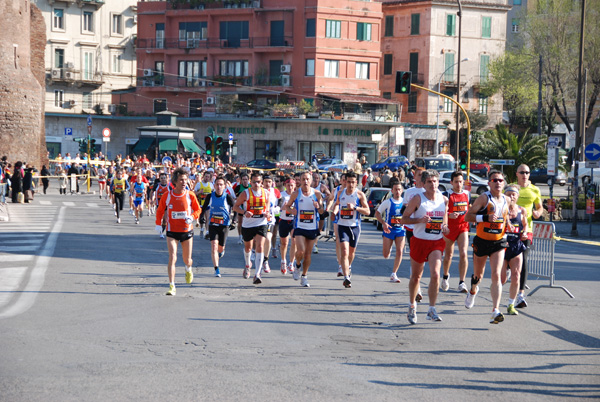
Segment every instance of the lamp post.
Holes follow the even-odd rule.
[[[436,157],[439,153],[439,125],[440,103],[440,96],[437,96],[437,105],[436,128]],[[464,58],[464,59],[456,62],[452,65],[447,68],[444,71],[440,76],[439,80],[438,81],[438,92],[441,92],[441,81],[442,77],[446,74],[446,72],[458,64],[462,62],[469,61],[469,58]]]
[[[460,60],[461,58],[461,47],[462,25],[462,9],[461,0],[457,0],[458,6],[459,9],[457,13],[459,25],[458,38],[458,44],[457,59]],[[457,107],[456,118],[456,160],[458,164],[459,156],[460,124],[460,111]],[[458,63],[457,76],[457,102],[461,103],[460,102],[460,63]]]

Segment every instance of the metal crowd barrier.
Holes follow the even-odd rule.
[[[532,275],[541,278],[549,279],[549,284],[539,286],[529,293],[531,297],[539,288],[555,288],[564,290],[571,298],[575,298],[565,287],[561,286],[555,285],[554,280],[554,265],[555,245],[556,241],[555,234],[555,227],[554,223],[548,222],[533,222],[533,243],[528,255],[527,265],[528,269],[528,275]]]

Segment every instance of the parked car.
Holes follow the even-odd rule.
[[[488,180],[473,174],[470,174],[469,176],[471,183],[471,194],[479,195],[489,190]],[[440,171],[439,190],[442,192],[452,188],[451,179],[450,180],[453,171]],[[463,177],[466,183],[466,172],[463,172]]]
[[[388,168],[393,171],[397,170],[400,167],[410,164],[409,160],[404,156],[393,156],[384,158],[379,161],[371,166],[372,171],[380,171]]]
[[[487,163],[470,162],[470,172],[471,172],[481,177],[487,177],[490,170],[491,170],[491,166]]]
[[[455,162],[453,158],[449,155],[440,155],[437,157],[420,157],[415,159],[415,163],[417,167],[423,167],[426,169],[433,169],[442,172],[440,171],[454,170],[455,166]]]
[[[529,178],[532,184],[540,183],[547,184],[550,177],[547,173],[547,168],[538,168],[532,170]],[[555,177],[555,183],[564,186],[567,182],[567,177],[565,173],[561,171],[558,171]]]
[[[373,187],[367,190],[365,194],[370,211],[369,217],[374,217],[375,212],[386,195],[391,192],[391,188]]]
[[[251,161],[250,161],[245,165],[249,168],[256,169],[256,170],[267,169],[276,169],[278,165],[274,162],[266,159],[256,159]]]
[[[323,158],[325,159],[321,159],[318,163],[318,169],[320,170],[327,171],[331,168],[335,168],[340,169],[343,171],[349,170],[347,165],[344,161],[340,159],[330,158]]]
[[[578,171],[578,175],[580,186],[583,182],[587,182],[591,179],[591,175],[593,172],[593,182],[596,184],[600,184],[600,168],[594,168],[592,173],[592,169],[583,167],[584,165],[580,164]],[[572,184],[574,171],[571,169],[568,180],[570,184]]]

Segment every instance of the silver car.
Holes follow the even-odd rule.
[[[471,183],[471,195],[479,195],[489,190],[488,180],[480,177],[471,173],[469,176]],[[451,180],[451,176],[453,171],[440,171],[439,190],[443,192],[452,188]],[[463,172],[463,176],[466,186],[466,172]]]

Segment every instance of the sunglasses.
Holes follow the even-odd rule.
[[[504,182],[504,179],[493,179],[489,181],[496,183],[500,183]]]
[[[519,171],[521,172],[517,172],[520,174],[530,174],[530,171]]]

